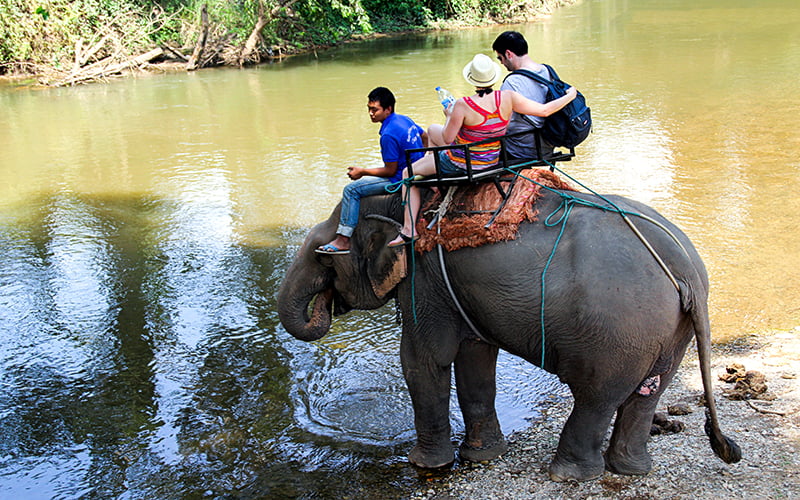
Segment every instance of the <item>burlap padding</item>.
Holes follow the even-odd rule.
[[[432,250],[440,242],[446,251],[453,251],[465,247],[476,247],[486,244],[512,240],[517,237],[519,224],[525,221],[536,221],[538,212],[534,205],[540,196],[541,186],[526,179],[531,179],[542,185],[555,189],[575,191],[572,187],[548,169],[528,169],[522,171],[506,204],[488,229],[484,227],[492,217],[491,213],[465,215],[458,212],[473,211],[494,211],[502,201],[502,197],[494,184],[487,182],[471,186],[461,186],[456,193],[446,216],[440,223],[440,229],[435,224],[430,230],[427,227],[442,199],[442,195],[436,195],[423,209],[417,224],[417,231],[420,237],[415,243],[415,251],[426,252]],[[507,189],[508,183],[502,182],[502,186]]]

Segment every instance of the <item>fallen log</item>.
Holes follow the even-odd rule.
[[[89,48],[81,53],[81,57],[78,63],[82,67],[86,65],[92,57],[100,51],[106,43],[110,36],[104,35],[99,41]]]
[[[119,63],[114,63],[103,65],[94,64],[64,79],[57,82],[54,86],[69,86],[90,81],[106,78],[111,76],[119,74],[126,70],[144,65],[157,58],[162,56],[164,52],[162,48],[159,47],[138,56],[130,58]]]
[[[166,50],[165,51],[170,53],[171,54],[176,58],[184,62],[188,63],[189,59],[182,53],[177,49],[165,44],[161,47]]]

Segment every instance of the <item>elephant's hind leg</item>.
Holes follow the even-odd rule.
[[[549,477],[555,481],[566,481],[570,480],[583,481],[599,478],[605,470],[605,465],[602,453],[602,444],[615,409],[600,400],[583,398],[573,390],[575,398],[575,406],[562,431],[556,455],[549,467]]]
[[[657,392],[649,396],[643,396],[638,391],[631,394],[617,410],[617,414],[611,439],[605,455],[606,467],[611,472],[627,475],[640,475],[647,474],[652,468],[652,460],[647,448],[647,442],[649,438],[654,414],[660,397],[674,375],[675,369],[660,376],[660,386]]]
[[[495,408],[496,382],[496,364],[498,353],[498,348],[480,341],[470,339],[462,341],[455,362],[455,374],[458,399],[466,427],[466,436],[459,450],[462,459],[472,461],[483,461],[496,458],[506,452],[508,447],[500,427]]]
[[[627,475],[640,475],[647,474],[652,469],[652,460],[646,446],[658,396],[645,397],[638,394],[634,394],[618,409],[613,432],[609,447],[605,455],[606,467],[611,472]]]

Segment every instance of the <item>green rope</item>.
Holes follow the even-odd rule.
[[[552,213],[545,219],[544,224],[549,227],[554,227],[560,223],[561,227],[555,243],[541,274],[541,295],[540,316],[541,338],[541,362],[540,367],[545,369],[545,293],[546,275],[550,265],[555,255],[558,246],[564,233],[568,219],[575,204],[567,200],[562,200],[562,203],[557,210]],[[558,221],[550,224],[549,219],[559,211],[563,205],[563,213]]]
[[[547,227],[552,227],[561,226],[552,250],[546,262],[541,275],[541,294],[540,317],[541,341],[541,362],[540,367],[545,369],[545,349],[546,345],[545,308],[546,276],[550,266],[555,256],[559,244],[563,236],[565,229],[573,208],[577,205],[589,206],[609,211],[609,207],[592,202],[567,194],[544,185],[524,175],[513,169],[505,168],[506,170],[543,188],[551,191],[559,195],[562,199],[562,203],[550,214],[545,219],[543,223]],[[554,221],[551,219],[561,212],[560,217]],[[555,165],[549,164],[551,168],[555,169]],[[608,202],[613,207],[613,203]]]
[[[630,215],[644,219],[659,227],[668,234],[684,251],[688,255],[687,251],[677,237],[663,225],[649,217],[638,213],[623,210],[610,200],[591,189],[551,163],[545,160],[551,171],[556,171],[598,198],[604,201],[606,205],[583,199],[544,185],[520,173],[518,168],[527,164],[517,165],[515,170],[504,166],[505,170],[561,197],[562,201],[556,209],[546,217],[543,223],[546,227],[552,227],[561,226],[552,250],[544,267],[541,274],[541,295],[540,316],[541,338],[541,367],[544,368],[545,356],[545,306],[546,276],[566,228],[567,223],[574,207],[578,205],[619,213],[634,230],[631,222],[625,216]],[[410,245],[411,253],[411,301],[414,323],[417,324],[415,281],[416,262],[415,251],[415,242],[412,234],[412,240]],[[407,178],[388,185],[384,189],[389,193],[394,193],[406,186],[406,194],[401,201],[402,206],[407,206],[411,218],[411,209],[409,204],[410,186],[413,179]],[[674,283],[675,280],[667,268],[663,269]],[[557,220],[552,219],[561,213]],[[659,256],[653,255],[659,260]]]
[[[516,170],[504,168],[508,171],[558,195],[562,198],[562,202],[543,222],[546,227],[553,227],[561,225],[559,233],[541,275],[541,295],[540,318],[542,355],[541,360],[541,367],[544,368],[545,352],[545,291],[546,275],[564,233],[572,209],[577,205],[585,206],[618,213],[637,235],[651,252],[675,286],[680,289],[672,274],[655,251],[633,225],[626,215],[636,216],[650,222],[660,228],[668,234],[689,257],[688,252],[675,235],[665,226],[649,217],[638,213],[625,211],[608,199],[578,181],[562,170],[557,168],[554,164],[545,161],[550,167],[552,171],[557,171],[595,196],[604,201],[608,205],[602,205],[592,201],[585,200],[542,184],[521,174]],[[556,222],[551,220],[555,215],[563,212]]]
[[[402,180],[391,183],[385,186],[385,191],[391,194],[395,193],[399,190],[401,189],[404,184],[410,184],[407,179],[402,179]]]
[[[557,249],[566,228],[566,224],[575,205],[582,205],[607,210],[612,210],[623,214],[622,210],[610,201],[593,191],[550,163],[545,161],[553,170],[557,170],[574,182],[606,202],[611,206],[605,206],[570,195],[553,189],[523,175],[516,169],[504,168],[513,174],[561,196],[562,204],[544,220],[544,224],[548,227],[562,226],[547,262],[541,274],[541,296],[540,317],[542,344],[542,350],[541,367],[544,368],[545,352],[545,307],[546,275]],[[414,323],[417,324],[415,282],[416,260],[414,248],[415,242],[412,237],[411,246],[411,300]],[[412,215],[408,201],[410,196],[409,191],[412,179],[407,178],[388,185],[384,189],[389,193],[395,193],[405,185],[409,188],[401,201],[402,205],[408,207],[409,217]],[[564,214],[556,221],[551,223],[551,218],[563,210]]]

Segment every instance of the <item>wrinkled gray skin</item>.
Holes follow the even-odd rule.
[[[395,225],[366,216],[376,213],[400,221],[402,214],[398,196],[365,197],[349,256],[320,256],[313,249],[333,239],[339,215],[338,207],[328,220],[313,228],[286,274],[278,295],[279,318],[288,332],[304,341],[320,339],[329,330],[332,308],[337,315],[352,309],[375,309],[397,295],[403,315],[401,361],[414,408],[417,443],[408,456],[412,464],[433,469],[454,462],[449,421],[450,367],[454,367],[458,399],[467,431],[459,452],[462,459],[480,461],[494,458],[508,450],[494,409],[496,361],[499,347],[540,366],[544,342],[544,368],[569,386],[574,397],[574,409],[564,427],[549,473],[553,480],[587,480],[600,476],[604,469],[623,474],[645,474],[652,468],[646,445],[657,401],[674,375],[693,335],[697,340],[708,407],[706,429],[714,451],[727,462],[739,461],[738,446],[720,433],[710,384],[709,354],[710,337],[707,307],[708,281],[704,265],[686,235],[649,207],[617,196],[608,197],[622,209],[647,215],[667,227],[681,241],[685,251],[661,228],[638,217],[630,217],[668,265],[680,285],[680,292],[619,214],[582,206],[574,207],[545,279],[545,339],[540,326],[542,272],[561,228],[545,226],[542,221],[563,201],[557,194],[547,192],[537,203],[540,221],[522,225],[517,240],[444,253],[447,271],[460,303],[487,343],[477,339],[453,304],[444,283],[436,250],[416,257],[412,270],[410,252],[386,247],[397,234]],[[659,374],[662,388],[653,396],[643,397],[635,392],[644,379]],[[396,284],[387,278],[401,259],[408,259],[408,277]],[[601,446],[615,411],[616,419],[609,447],[604,454]],[[416,321],[411,303],[413,271]],[[603,202],[583,193],[579,197]],[[308,305],[316,298],[311,314]]]

